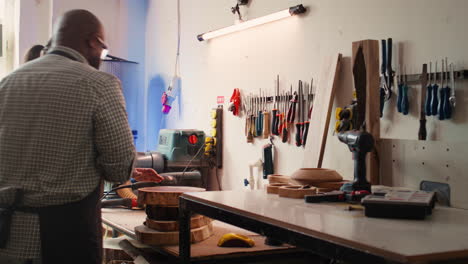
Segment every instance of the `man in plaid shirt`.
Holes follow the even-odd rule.
[[[13,203],[15,193],[6,187],[22,189],[24,194],[17,210],[13,211],[9,237],[4,247],[0,248],[0,263],[41,263],[45,264],[60,263],[101,263],[102,243],[99,199],[101,194],[100,186],[103,180],[114,182],[124,182],[130,177],[135,157],[132,135],[128,123],[120,82],[116,77],[98,70],[100,62],[107,50],[102,24],[92,13],[84,10],[71,10],[63,15],[55,25],[52,46],[47,55],[27,63],[0,81],[0,205]]]

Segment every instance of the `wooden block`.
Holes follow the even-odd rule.
[[[277,183],[289,183],[290,181],[290,177],[288,176],[277,174],[272,174],[268,175],[268,180],[270,184]]]
[[[360,41],[352,42],[352,65],[355,65],[356,54],[361,47],[364,56],[366,71],[366,111],[365,115],[366,129],[374,138],[375,142],[374,150],[368,154],[366,159],[367,167],[366,175],[372,185],[380,183],[379,170],[380,167],[378,158],[380,151],[380,89],[377,89],[380,85],[379,56],[379,44],[377,40],[364,40]]]
[[[154,220],[147,218],[145,222],[145,225],[150,228],[159,231],[165,232],[174,231],[178,231],[179,229],[179,225],[178,221],[166,221]],[[197,215],[191,218],[191,229],[195,229],[200,227],[205,226],[211,223],[212,219],[204,216],[202,215]]]
[[[158,231],[151,229],[144,225],[140,225],[135,227],[135,233],[137,237],[137,240],[144,244],[157,246],[158,245],[177,245],[179,242],[179,231],[168,232],[164,232]],[[207,225],[191,230],[191,242],[196,243],[207,239],[213,235],[213,227],[211,222]]]
[[[290,184],[286,183],[271,183],[273,184],[268,184],[266,188],[267,193],[272,194],[278,194],[278,191],[280,187],[286,186],[290,186]]]
[[[303,167],[310,168],[321,168],[327,139],[328,131],[333,104],[335,91],[337,86],[338,74],[340,67],[342,55],[338,53],[325,59],[322,64],[321,68],[321,72],[318,79],[317,90],[314,100],[314,105],[311,118],[307,144],[305,148],[304,155]]]
[[[305,195],[311,195],[316,194],[316,188],[314,187],[306,188],[302,188],[305,187],[300,185],[297,185],[293,186],[286,186],[280,187],[278,191],[278,195],[281,197],[292,198],[299,199],[303,199]]]
[[[150,187],[142,188],[138,190],[138,204],[154,205],[165,206],[178,206],[179,202],[179,196],[186,192],[200,192],[206,190],[202,188],[191,187],[185,186],[158,186],[156,187]]]
[[[322,188],[334,190],[339,190],[344,183],[349,182],[347,181],[341,181],[337,182],[327,182],[317,183],[313,185],[318,188]]]

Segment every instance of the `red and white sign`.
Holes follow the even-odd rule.
[[[219,105],[224,104],[225,101],[225,97],[223,96],[217,96],[217,104]]]

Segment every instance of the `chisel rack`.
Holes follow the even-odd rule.
[[[421,75],[423,74],[412,74],[408,75],[403,75],[403,78],[407,78],[407,83],[412,84],[419,84],[421,80]],[[454,79],[457,80],[464,80],[468,79],[468,70],[461,70],[459,71],[454,71]],[[436,75],[436,79],[440,80],[442,77],[443,72],[438,72],[436,73],[432,73]]]

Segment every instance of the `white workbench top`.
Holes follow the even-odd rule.
[[[315,204],[306,203],[301,199],[282,198],[272,194],[266,194],[265,190],[252,191],[246,190],[244,191],[227,191],[186,193],[182,195],[192,200],[200,201],[272,224],[283,227],[329,241],[384,256],[397,261],[410,262],[468,257],[468,210],[439,207],[434,208],[432,215],[423,220],[406,220],[371,218],[365,217],[362,210],[348,211],[348,204],[327,203]]]

